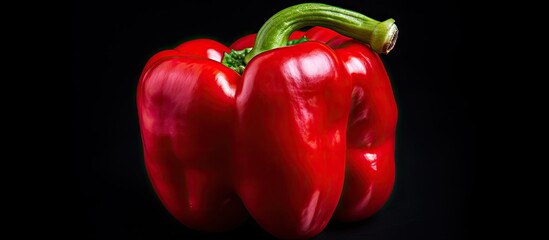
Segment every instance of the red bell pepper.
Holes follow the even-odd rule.
[[[398,32],[393,19],[379,22],[358,13],[327,5],[310,3],[298,5],[282,10],[267,21],[257,34],[241,38],[231,45],[232,50],[213,40],[199,39],[183,43],[174,50],[162,51],[151,58],[144,68],[137,91],[137,103],[147,170],[155,191],[168,211],[181,222],[190,228],[207,231],[222,231],[239,226],[249,214],[262,228],[280,238],[306,238],[314,236],[323,230],[332,216],[342,221],[354,221],[369,217],[382,207],[391,193],[395,178],[394,161],[395,133],[397,110],[388,76],[377,53],[387,53],[393,48]],[[315,27],[306,32],[295,31],[314,24],[337,30]]]

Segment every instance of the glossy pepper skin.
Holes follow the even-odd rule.
[[[199,39],[183,43],[174,50],[163,51],[153,56],[146,65],[138,86],[137,99],[146,168],[156,193],[168,211],[181,222],[190,228],[208,231],[223,231],[237,226],[244,221],[247,215],[245,209],[233,188],[232,172],[228,170],[233,162],[234,148],[234,128],[236,121],[235,93],[240,77],[237,73],[219,63],[224,53],[230,49],[213,40]]]
[[[253,218],[268,231],[283,238],[306,237],[314,236],[324,228],[330,219],[340,198],[345,174],[346,131],[351,99],[351,87],[349,78],[343,66],[333,50],[319,42],[306,42],[296,45],[272,50],[257,56],[250,62],[242,76],[242,87],[237,90],[236,104],[238,113],[237,141],[238,154],[235,160],[236,188],[240,196]]]
[[[366,45],[353,39],[344,36],[330,29],[322,27],[315,27],[303,34],[307,39],[324,43],[335,51],[336,56],[342,63],[352,82],[352,100],[346,133],[347,147],[344,190],[334,216],[337,220],[346,221],[355,221],[367,218],[374,214],[383,206],[390,196],[395,180],[395,170],[394,159],[396,127],[398,112],[389,78],[379,55]],[[255,33],[236,40],[229,48],[238,50],[253,46]],[[296,37],[300,35],[294,32]]]
[[[294,27],[274,34],[278,40],[271,42],[272,34],[262,28],[257,35],[246,36],[233,43],[229,48],[213,40],[199,39],[184,43],[172,50],[163,51],[153,56],[146,64],[138,85],[137,102],[146,168],[155,191],[168,211],[183,224],[194,229],[206,231],[222,231],[234,228],[250,216],[265,230],[280,238],[293,239],[313,237],[323,230],[333,216],[340,220],[351,221],[367,218],[381,208],[390,194],[394,181],[394,140],[397,112],[389,80],[379,57],[370,46],[325,28],[316,27],[306,32],[294,31],[300,27],[301,15],[291,15],[297,11],[291,9],[290,15],[274,15],[274,22],[294,18]],[[344,14],[375,24],[368,27],[366,36],[377,51],[388,52],[396,39],[392,22],[381,23],[345,10]],[[241,75],[221,63],[225,53],[253,46],[252,51],[246,57],[246,66]],[[334,11],[331,6],[316,4],[302,4],[300,14],[323,15]],[[309,41],[285,47],[287,39],[297,39],[304,35]],[[320,24],[335,25],[338,30],[345,32],[348,27],[321,20]],[[378,34],[387,42],[379,42]]]

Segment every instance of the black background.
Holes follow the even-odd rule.
[[[247,2],[231,1],[221,2],[201,0],[197,1],[82,1],[74,4],[72,32],[73,36],[73,94],[76,104],[73,114],[73,134],[80,178],[80,210],[83,220],[79,237],[90,239],[184,239],[244,237],[272,238],[251,221],[231,232],[222,234],[201,233],[187,229],[168,214],[156,197],[147,177],[143,161],[136,107],[136,87],[142,69],[148,58],[158,51],[174,47],[182,42],[199,37],[212,38],[228,45],[239,37],[257,31],[266,19],[281,9],[304,1],[263,1]],[[466,15],[457,1],[426,1],[382,0],[350,1],[318,1],[360,12],[378,20],[394,18],[401,32],[394,51],[381,57],[390,75],[399,109],[396,158],[397,176],[394,192],[386,206],[371,219],[357,223],[347,224],[333,222],[315,239],[461,239],[471,236],[478,219],[474,210],[476,160],[475,131],[472,116],[471,80],[464,60],[468,53],[464,21]]]

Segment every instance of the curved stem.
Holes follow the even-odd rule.
[[[245,62],[247,63],[255,56],[265,51],[280,47],[285,46],[291,33],[306,26],[322,26],[330,28],[338,32],[343,35],[368,43],[375,52],[387,54],[394,46],[398,35],[398,31],[393,19],[389,19],[383,22],[378,21],[356,12],[328,5],[316,3],[305,3],[286,8],[277,13],[268,20],[258,32],[254,46],[251,52],[246,55]]]

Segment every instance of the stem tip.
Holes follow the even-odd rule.
[[[385,21],[378,24],[375,28],[371,37],[370,44],[373,50],[379,53],[388,54],[394,47],[396,43],[398,36],[398,29],[395,23],[395,19],[389,19]]]

